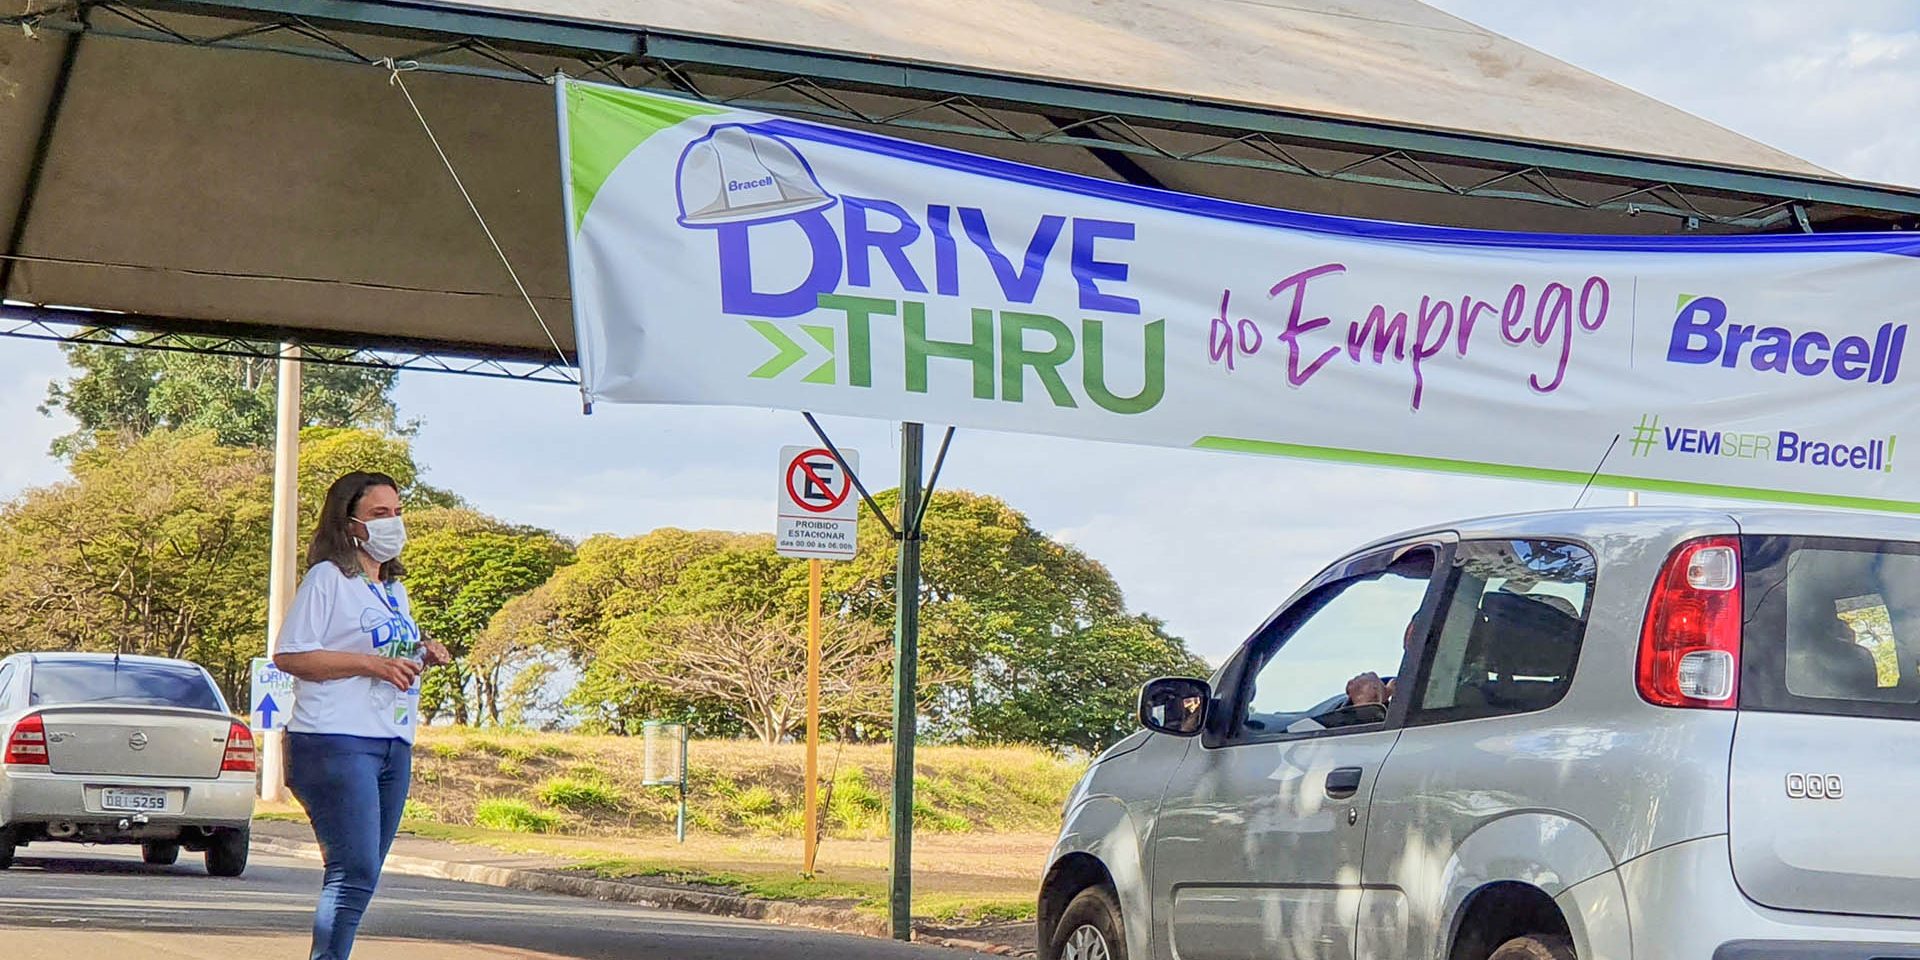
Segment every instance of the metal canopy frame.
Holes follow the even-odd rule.
[[[1920,228],[1920,191],[1392,124],[919,63],[885,62],[863,56],[634,27],[387,0],[55,0],[46,7],[0,18],[0,28],[65,33],[76,39],[92,36],[368,64],[527,83],[547,83],[556,72],[720,104],[939,137],[963,137],[1085,151],[1120,179],[1159,187],[1162,181],[1144,163],[1199,164],[1252,169],[1325,181],[1671,220],[1665,231],[1766,232],[1806,230]],[[281,342],[300,343],[315,361],[572,382],[559,357],[480,344],[384,341],[283,330],[239,331],[234,325],[8,304],[0,336],[187,350],[235,352],[248,356],[275,356]],[[0,278],[11,273],[62,98],[56,84],[14,233],[0,254]]]
[[[481,345],[463,351],[438,342],[384,341],[374,344],[317,339],[307,332],[229,323],[214,325],[133,315],[16,304],[0,305],[0,337],[73,345],[95,345],[275,361],[281,356],[283,343],[300,346],[302,363],[453,374],[533,382],[578,385],[575,368],[547,355],[509,355]]]

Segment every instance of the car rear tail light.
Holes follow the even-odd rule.
[[[5,765],[49,765],[43,718],[39,714],[34,714],[21,719],[12,728],[5,747],[4,760]]]
[[[1645,620],[1637,667],[1637,685],[1641,697],[1659,706],[1728,709],[1735,707],[1743,611],[1738,542],[1734,537],[1715,537],[1688,542],[1675,549],[1657,579]]]
[[[250,730],[246,725],[236,722],[231,724],[221,768],[222,772],[239,772],[252,773],[256,772],[256,753],[255,742]]]

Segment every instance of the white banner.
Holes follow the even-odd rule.
[[[559,87],[575,319],[587,392],[593,401],[745,405],[1528,479],[1603,486],[1920,512],[1920,439],[1897,443],[1920,394],[1903,360],[1920,295],[1920,237],[1912,233],[1648,238],[1517,234],[1361,221],[1277,210],[1113,183],[850,130],[602,86],[565,82]]]

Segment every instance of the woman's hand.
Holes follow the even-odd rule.
[[[425,650],[424,665],[428,667],[447,665],[452,663],[453,657],[444,645],[434,639],[424,639]]]
[[[366,659],[365,674],[371,678],[389,683],[403,691],[410,690],[423,668],[421,663],[407,659],[390,658],[368,655]]]

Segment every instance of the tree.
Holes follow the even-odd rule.
[[[217,356],[86,344],[62,347],[77,373],[66,381],[50,384],[42,413],[63,410],[78,422],[78,430],[53,442],[54,455],[68,458],[97,442],[100,435],[143,436],[157,429],[211,432],[223,446],[264,446],[272,444],[276,427],[277,360],[266,358]],[[302,366],[302,425],[363,428],[385,433],[409,433],[412,425],[399,424],[391,396],[396,370],[309,363]],[[209,348],[217,341],[188,341]]]
[[[691,700],[707,702],[730,710],[764,743],[777,743],[805,725],[807,700],[807,630],[804,622],[763,610],[670,619],[657,626],[659,642],[615,655],[613,666],[638,680],[670,689]],[[835,617],[822,623],[821,694],[823,715],[848,720],[887,717],[892,653],[885,631],[870,623]]]
[[[536,715],[543,717],[542,727],[549,727],[561,712],[562,700],[553,696],[550,692],[559,676],[560,667],[550,659],[538,659],[525,664],[515,673],[500,695],[500,722],[505,726],[522,727],[534,724]]]
[[[420,478],[422,471],[414,461],[409,438],[371,430],[328,427],[310,427],[302,430],[299,464],[300,511],[304,536],[308,534],[322,507],[326,491],[335,480],[348,472],[361,471],[383,473],[395,479],[403,492],[405,508],[412,510],[427,508],[466,508],[466,502],[452,492],[424,483]]]
[[[510,600],[543,584],[572,557],[572,546],[550,531],[511,525],[469,509],[436,508],[408,514],[410,538],[405,558],[408,566],[407,590],[415,613],[424,634],[445,644],[456,659],[452,669],[429,674],[430,688],[423,688],[422,715],[432,718],[443,708],[450,709],[456,722],[465,724],[473,720],[472,707],[496,724],[500,722],[500,694],[504,664],[471,662],[472,645],[493,618]]]
[[[1147,681],[1160,676],[1205,676],[1209,669],[1177,639],[1166,633],[1162,622],[1147,615],[1104,618],[1054,637],[1043,647],[1015,647],[978,665],[974,677],[975,694],[967,721],[979,739],[1007,742],[1033,742],[1097,752],[1135,730],[1138,691]]]
[[[1048,538],[1018,512],[994,497],[954,491],[937,495],[928,516],[923,556],[920,689],[927,735],[950,740],[1022,741],[1094,749],[1125,735],[1139,685],[1159,674],[1204,672],[1204,665],[1152,618],[1129,614],[1109,571],[1074,547]],[[563,652],[582,676],[570,703],[597,727],[625,731],[647,715],[690,715],[713,732],[728,718],[762,734],[783,728],[780,709],[765,694],[751,711],[729,706],[750,683],[777,690],[784,662],[750,654],[804,617],[807,589],[806,564],[776,555],[767,536],[662,529],[639,538],[595,538],[582,545],[576,563],[496,616],[481,644],[489,656],[528,657],[539,651]],[[868,518],[855,560],[828,565],[824,609],[830,621],[867,624],[878,631],[889,657],[896,545]],[[872,712],[831,707],[827,721],[849,729],[874,718]]]
[[[219,446],[211,435],[159,430],[143,438],[100,445],[75,455],[71,481],[28,491],[0,511],[0,640],[8,649],[111,651],[191,659],[208,667],[233,701],[243,693],[248,660],[263,650],[269,524],[268,463],[262,451]]]
[[[265,450],[223,445],[213,433],[159,428],[143,436],[108,434],[73,455],[69,481],[26,491],[0,509],[0,653],[27,650],[115,651],[188,658],[208,667],[234,704],[244,700],[250,658],[264,654],[271,517],[271,462]],[[404,440],[365,431],[319,429],[304,432],[300,490],[305,543],[327,485],[346,469],[372,467],[410,481],[419,474]]]
[[[928,511],[922,552],[921,653],[926,670],[965,678],[940,687],[926,708],[925,733],[935,738],[1038,743],[1095,749],[1128,731],[1139,685],[1167,673],[1206,673],[1204,665],[1153,619],[1128,615],[1120,589],[1106,568],[1078,549],[1044,535],[1025,516],[998,498],[965,491],[936,492]],[[853,610],[876,623],[891,623],[897,547],[870,515],[862,515],[861,551],[853,561],[829,566],[829,586]],[[884,510],[896,510],[897,490],[876,497]]]

